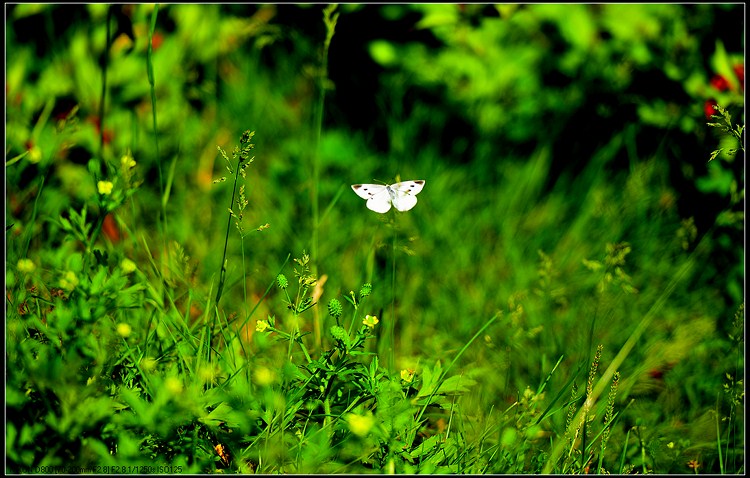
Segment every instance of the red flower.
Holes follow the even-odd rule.
[[[158,50],[162,43],[163,43],[164,37],[158,32],[154,32],[153,36],[152,37],[152,47],[153,51],[154,51]]]
[[[744,91],[744,64],[738,64],[733,67],[734,72],[738,79],[740,83],[740,85],[743,91]]]
[[[659,380],[663,378],[664,372],[663,370],[657,369],[653,369],[648,372],[649,376],[654,379]]]
[[[710,82],[711,86],[712,86],[721,92],[728,90],[730,85],[726,78],[721,75],[714,75]]]
[[[114,219],[111,213],[106,215],[102,224],[102,231],[107,238],[113,243],[118,243],[121,239],[121,234],[118,226]]]
[[[716,100],[710,99],[705,101],[704,106],[704,113],[706,117],[706,118],[710,120],[712,115],[716,114],[718,112],[712,107],[717,104]]]
[[[110,129],[104,129],[103,135],[101,132],[101,122],[99,116],[90,116],[87,121],[91,122],[94,126],[97,135],[102,134],[103,140],[104,144],[110,144],[114,136],[114,131]]]

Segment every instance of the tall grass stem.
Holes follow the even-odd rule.
[[[391,289],[391,319],[388,323],[389,331],[388,338],[389,342],[388,346],[389,350],[388,363],[388,369],[391,371],[395,371],[395,339],[396,317],[395,308],[396,286],[396,260],[397,238],[397,231],[394,227],[394,231],[392,247],[392,266]]]
[[[106,47],[103,55],[101,100],[99,106],[99,132],[100,136],[99,151],[99,160],[103,161],[105,127],[105,110],[107,86],[107,76],[110,50],[112,42],[111,37],[111,27],[112,13],[114,6],[110,5],[107,10],[106,29]],[[102,163],[100,163],[100,169]]]
[[[319,258],[319,234],[320,216],[319,193],[320,171],[320,155],[319,150],[324,111],[325,95],[328,80],[327,67],[329,47],[334,34],[338,14],[333,14],[338,4],[332,4],[323,9],[323,17],[326,28],[326,37],[324,42],[320,67],[318,90],[318,95],[315,120],[315,140],[313,158],[312,199],[312,234],[311,255],[313,259],[312,272],[317,276],[317,266]],[[322,345],[322,327],[320,313],[316,307],[313,312],[313,323],[315,346],[319,349]]]
[[[159,4],[155,4],[152,13],[150,26],[148,36],[147,63],[147,72],[150,89],[150,93],[152,109],[153,138],[158,169],[161,201],[160,200],[162,221],[160,221],[162,228],[163,254],[167,253],[166,239],[168,228],[167,223],[165,187],[163,175],[161,157],[159,147],[158,135],[156,102],[155,83],[153,60],[153,35],[155,31],[157,18],[159,9]]]

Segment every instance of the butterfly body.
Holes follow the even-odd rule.
[[[407,211],[411,209],[416,205],[417,201],[416,195],[424,188],[425,180],[410,180],[396,183],[392,185],[364,184],[356,184],[351,186],[356,194],[362,198],[367,200],[366,206],[371,210],[380,213],[385,213],[389,211],[392,206],[399,211]]]

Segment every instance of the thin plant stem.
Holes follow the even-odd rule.
[[[388,367],[390,371],[395,371],[395,332],[396,320],[395,307],[396,285],[396,255],[397,235],[397,231],[394,227],[394,231],[392,247],[392,270],[391,285],[392,289],[391,298],[392,296],[391,305],[391,319],[389,325],[389,362]]]
[[[313,160],[312,199],[312,236],[311,255],[313,259],[312,271],[317,277],[317,263],[319,256],[318,244],[319,240],[320,211],[319,198],[320,164],[319,149],[324,111],[325,93],[328,80],[327,69],[328,53],[331,41],[334,34],[338,14],[333,14],[338,5],[332,4],[323,9],[324,21],[326,28],[326,37],[324,42],[320,70],[318,90],[318,98],[315,121],[315,140]],[[317,308],[313,312],[313,322],[315,346],[319,349],[322,345],[322,326],[319,312]]]
[[[724,460],[722,454],[721,433],[720,422],[720,394],[717,393],[716,410],[715,417],[717,446],[718,460],[720,468],[720,474],[723,475],[725,474],[725,466]]]
[[[34,205],[32,211],[32,215],[27,228],[24,248],[23,253],[21,257],[27,257],[30,245],[31,239],[33,235],[33,225],[37,215],[38,209],[38,203],[44,189],[46,174],[41,174],[40,183],[39,188],[34,201]]]
[[[245,261],[244,234],[240,233],[241,244],[242,264],[243,288],[243,296],[246,316],[249,315],[249,312],[247,296],[247,275],[246,270]]]
[[[163,249],[163,253],[167,254],[166,240],[167,230],[166,197],[158,138],[157,116],[156,105],[155,82],[153,67],[153,34],[155,30],[159,8],[159,4],[155,4],[152,12],[151,21],[148,37],[147,64],[147,72],[150,88],[150,92],[152,108],[152,119],[154,134],[154,143],[158,168],[161,199],[161,218]]]
[[[626,433],[625,439],[623,445],[619,467],[618,473],[622,474],[624,472],[625,466],[625,462],[627,454],[628,443],[631,431],[631,429],[628,429]]]
[[[222,259],[216,298],[215,299],[215,306],[218,307],[223,291],[226,275],[226,261],[227,249],[230,231],[231,227],[232,215],[230,212],[228,216]],[[238,163],[235,169],[235,174],[230,205],[234,205],[236,192],[236,187],[241,166],[242,158],[238,157]]]
[[[326,84],[328,80],[327,69],[328,53],[331,41],[335,31],[336,22],[338,18],[338,14],[333,14],[338,5],[333,4],[328,6],[323,10],[324,20],[326,27],[326,36],[323,47],[319,78],[318,93],[318,98],[316,110],[315,125],[315,139],[313,163],[312,202],[313,224],[311,254],[313,258],[313,267],[315,267],[318,256],[319,199],[319,190],[320,168],[319,149],[324,111]],[[316,273],[316,269],[313,269],[313,273]]]
[[[114,6],[110,5],[107,10],[106,31],[106,48],[104,52],[102,78],[102,83],[101,98],[99,106],[99,122],[100,136],[99,153],[100,161],[104,160],[103,159],[104,143],[105,109],[107,86],[107,77],[109,53],[111,48],[111,27],[112,13]]]

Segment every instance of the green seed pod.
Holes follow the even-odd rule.
[[[346,330],[339,326],[332,326],[330,330],[332,336],[336,339],[342,341],[342,342],[347,343],[349,338],[347,333]]]
[[[369,283],[365,283],[361,288],[359,292],[359,294],[360,300],[370,295],[372,290],[372,285]]]
[[[342,316],[343,309],[341,304],[339,300],[334,298],[329,301],[328,306],[328,311],[331,316],[337,319]]]
[[[284,274],[279,274],[276,279],[278,287],[282,289],[286,289],[288,286],[288,281]]]

